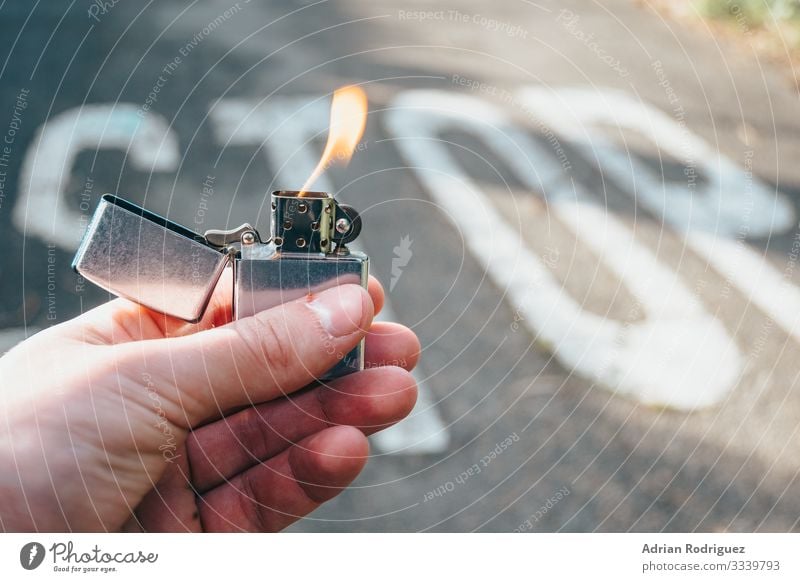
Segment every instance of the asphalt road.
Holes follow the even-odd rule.
[[[704,26],[665,20],[643,2],[455,2],[150,2],[146,3],[0,4],[0,132],[8,149],[0,151],[0,223],[5,241],[0,267],[0,343],[4,347],[107,299],[103,291],[80,286],[69,265],[88,214],[102,192],[117,192],[196,229],[226,228],[249,220],[268,232],[267,192],[300,186],[322,150],[329,94],[342,83],[363,83],[372,107],[362,145],[348,168],[331,170],[322,185],[363,212],[362,246],[388,290],[393,315],[419,333],[424,349],[418,374],[424,393],[412,421],[374,442],[374,458],[351,489],[292,528],[307,531],[787,531],[800,529],[797,365],[800,352],[797,203],[800,191],[800,133],[796,93],[782,74],[759,61],[746,42],[716,41]],[[214,195],[202,195],[210,179]]]

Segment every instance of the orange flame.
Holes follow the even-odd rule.
[[[331,106],[329,134],[323,154],[318,164],[302,188],[299,195],[303,197],[328,166],[336,163],[348,164],[365,129],[367,110],[367,98],[365,92],[358,86],[349,85],[337,89],[334,93]]]

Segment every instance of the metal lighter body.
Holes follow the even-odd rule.
[[[360,234],[361,220],[356,211],[322,192],[308,192],[281,191],[271,194],[271,237],[264,242],[253,227],[247,224],[231,230],[210,230],[201,235],[114,195],[103,195],[73,262],[73,268],[86,279],[114,294],[134,301],[156,311],[191,322],[200,321],[226,265],[233,266],[232,316],[236,319],[247,317],[285,302],[341,284],[352,283],[368,286],[369,257],[346,246]],[[326,380],[364,369],[364,345],[363,341],[320,379]]]

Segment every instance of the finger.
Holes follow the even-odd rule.
[[[169,459],[165,472],[154,488],[149,491],[136,508],[134,515],[122,527],[122,531],[133,532],[149,531],[154,532],[201,532],[201,527],[194,488],[190,485],[191,477],[187,455],[179,453]]]
[[[418,338],[411,330],[400,324],[388,322],[375,322],[370,329],[366,338],[365,361],[367,367],[388,366],[398,366],[410,371],[417,365],[420,354],[421,348]]]
[[[203,495],[197,502],[205,531],[248,531],[269,532],[281,530],[335,496],[355,479],[366,463],[369,447],[365,436],[355,428],[343,426],[326,429],[307,438],[264,463],[239,474],[235,478]]]
[[[370,369],[334,381],[325,386],[319,386],[287,399],[281,399],[244,410],[193,431],[187,439],[187,450],[195,485],[201,491],[207,491],[254,465],[283,451],[292,444],[332,426],[347,425],[356,427],[366,434],[372,434],[397,422],[410,413],[416,401],[417,394],[416,383],[409,373],[396,367]]]
[[[385,301],[385,293],[382,285],[374,276],[369,276],[368,283],[368,291],[372,299],[376,315],[382,311]]]
[[[226,269],[220,279],[201,320],[196,323],[189,323],[171,316],[159,313],[125,299],[115,299],[89,311],[74,319],[63,324],[63,333],[67,336],[94,344],[104,344],[108,345],[141,340],[183,336],[222,326],[232,321],[233,279],[232,269]],[[382,286],[378,280],[370,275],[368,283],[368,292],[372,300],[375,314],[380,312],[384,304],[385,296]]]
[[[168,325],[170,320],[178,324],[163,328],[170,336],[185,335],[226,324],[232,321],[233,279],[229,277],[221,280],[214,293],[202,320],[195,324],[189,324],[170,318],[166,319]],[[370,275],[367,289],[373,304],[375,316],[381,311],[384,303],[384,289],[378,280]]]
[[[218,416],[234,408],[265,401],[293,392],[321,376],[353,349],[364,336],[372,321],[373,307],[367,292],[358,285],[343,285],[287,303],[221,327],[178,338],[130,343],[117,346],[119,368],[134,374],[139,385],[143,374],[149,374],[148,382],[164,401],[172,405],[165,413],[168,419],[182,426],[194,426],[204,419]]]
[[[225,269],[213,293],[202,319],[196,323],[189,323],[171,316],[156,312],[127,299],[117,298],[92,309],[61,325],[65,335],[88,343],[108,345],[144,340],[186,335],[224,325],[231,321],[233,288],[232,269]]]

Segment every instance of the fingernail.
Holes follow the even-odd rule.
[[[348,284],[332,288],[324,291],[315,296],[307,305],[317,316],[324,329],[333,337],[344,337],[354,333],[360,329],[364,315],[365,291],[357,285]]]

